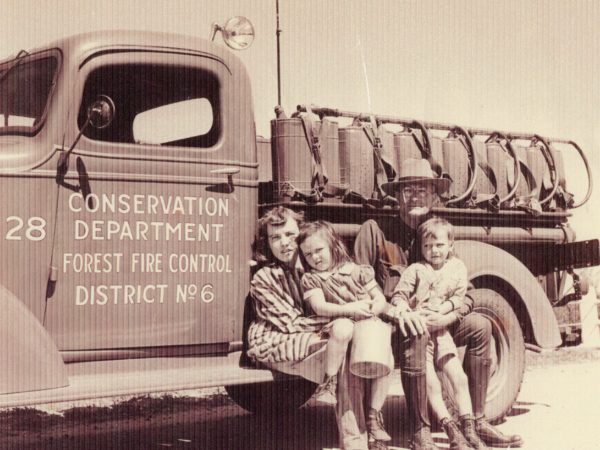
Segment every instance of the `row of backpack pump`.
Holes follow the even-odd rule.
[[[442,194],[442,201],[446,207],[481,208],[493,211],[511,209],[522,210],[535,215],[548,211],[563,211],[574,206],[573,197],[566,189],[562,152],[541,136],[531,135],[514,137],[498,132],[473,132],[457,126],[424,124],[418,121],[356,113],[348,113],[328,108],[298,106],[298,110],[289,119],[280,107],[275,107],[276,117],[271,123],[271,142],[274,194],[277,199],[312,203],[332,201],[361,204],[372,207],[397,207],[397,199],[385,190],[385,184],[396,179],[404,161],[410,158],[427,158],[436,176],[451,178],[452,182],[448,191]],[[354,119],[349,126],[339,126],[338,117]],[[579,151],[586,164],[585,156]]]

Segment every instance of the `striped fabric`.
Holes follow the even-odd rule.
[[[251,283],[251,292],[254,302],[257,318],[250,326],[248,332],[248,339],[249,345],[248,356],[260,362],[275,362],[298,361],[304,359],[309,353],[310,344],[316,342],[319,338],[319,331],[329,322],[329,318],[317,317],[306,317],[302,308],[302,299],[293,297],[302,295],[297,276],[279,266],[271,266],[260,269],[254,276]]]

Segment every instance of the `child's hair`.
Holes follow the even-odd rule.
[[[303,214],[282,206],[277,206],[267,211],[258,221],[258,234],[252,246],[254,260],[260,263],[264,263],[275,262],[275,258],[271,251],[268,239],[268,226],[280,226],[285,224],[288,219],[292,219],[296,221],[300,227],[304,220]]]
[[[300,232],[297,238],[297,243],[299,247],[307,238],[318,233],[322,237],[329,247],[332,259],[332,270],[347,262],[351,262],[352,258],[350,257],[346,247],[341,238],[335,231],[329,222],[318,220],[320,221],[309,222],[303,223],[300,228]],[[301,250],[300,251],[300,259],[305,269],[310,270],[311,268],[308,264]]]
[[[446,220],[442,218],[438,217],[432,217],[421,224],[417,229],[417,236],[420,244],[420,242],[429,237],[435,237],[440,230],[446,231],[448,238],[451,243],[454,242],[454,229],[452,225]]]
[[[449,243],[452,244],[455,238],[454,229],[451,223],[442,218],[434,216],[421,224],[417,229],[417,246],[416,248],[418,260],[422,260],[423,256],[421,250],[421,245],[424,240],[430,237],[436,237],[441,230],[445,231],[448,237]],[[454,249],[449,253],[449,257],[456,256]]]

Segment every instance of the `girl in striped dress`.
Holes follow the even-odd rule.
[[[285,369],[285,362],[295,366],[326,343],[319,331],[329,322],[328,318],[308,316],[304,307],[300,282],[303,269],[298,265],[296,238],[299,232],[298,224],[303,220],[297,213],[285,208],[278,208],[263,217],[259,223],[259,233],[265,233],[263,239],[256,240],[260,248],[255,248],[255,257],[262,266],[254,275],[251,281],[251,295],[253,299],[256,318],[251,324],[248,331],[249,350],[247,355],[255,361],[267,364],[277,364],[277,370]],[[302,374],[306,378],[319,383],[320,374],[317,367]]]
[[[318,317],[309,313],[303,301],[303,291],[301,280],[303,270],[298,260],[296,239],[299,233],[299,226],[302,222],[302,216],[287,208],[279,206],[267,211],[258,222],[258,234],[254,247],[255,258],[262,265],[251,280],[251,293],[255,315],[248,329],[248,355],[251,359],[277,371],[298,375],[317,383],[323,382],[328,344],[327,336],[320,331],[331,321],[328,317]],[[348,364],[344,362],[338,374],[335,411],[341,447],[345,450],[368,450],[369,446],[362,402],[362,379],[352,375],[348,369]]]

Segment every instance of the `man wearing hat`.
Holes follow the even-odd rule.
[[[497,447],[517,447],[523,444],[519,435],[505,435],[490,424],[484,417],[487,389],[489,383],[491,324],[483,315],[472,311],[473,301],[467,295],[463,307],[447,315],[431,312],[400,311],[391,305],[387,315],[397,323],[400,331],[395,333],[394,343],[395,357],[400,360],[402,383],[405,392],[412,430],[411,448],[415,450],[433,450],[437,449],[431,438],[426,393],[425,368],[425,354],[420,352],[419,337],[426,333],[427,327],[448,327],[457,346],[466,346],[464,368],[469,380],[469,386],[478,434],[487,445]],[[355,241],[354,253],[357,263],[374,266],[377,281],[389,300],[404,268],[414,261],[413,241],[416,227],[425,220],[433,207],[442,204],[440,199],[450,186],[451,179],[436,176],[427,159],[406,159],[400,166],[397,180],[383,185],[383,189],[398,200],[400,217],[410,230],[392,237],[394,241],[388,240],[375,221],[369,220],[362,225]]]

